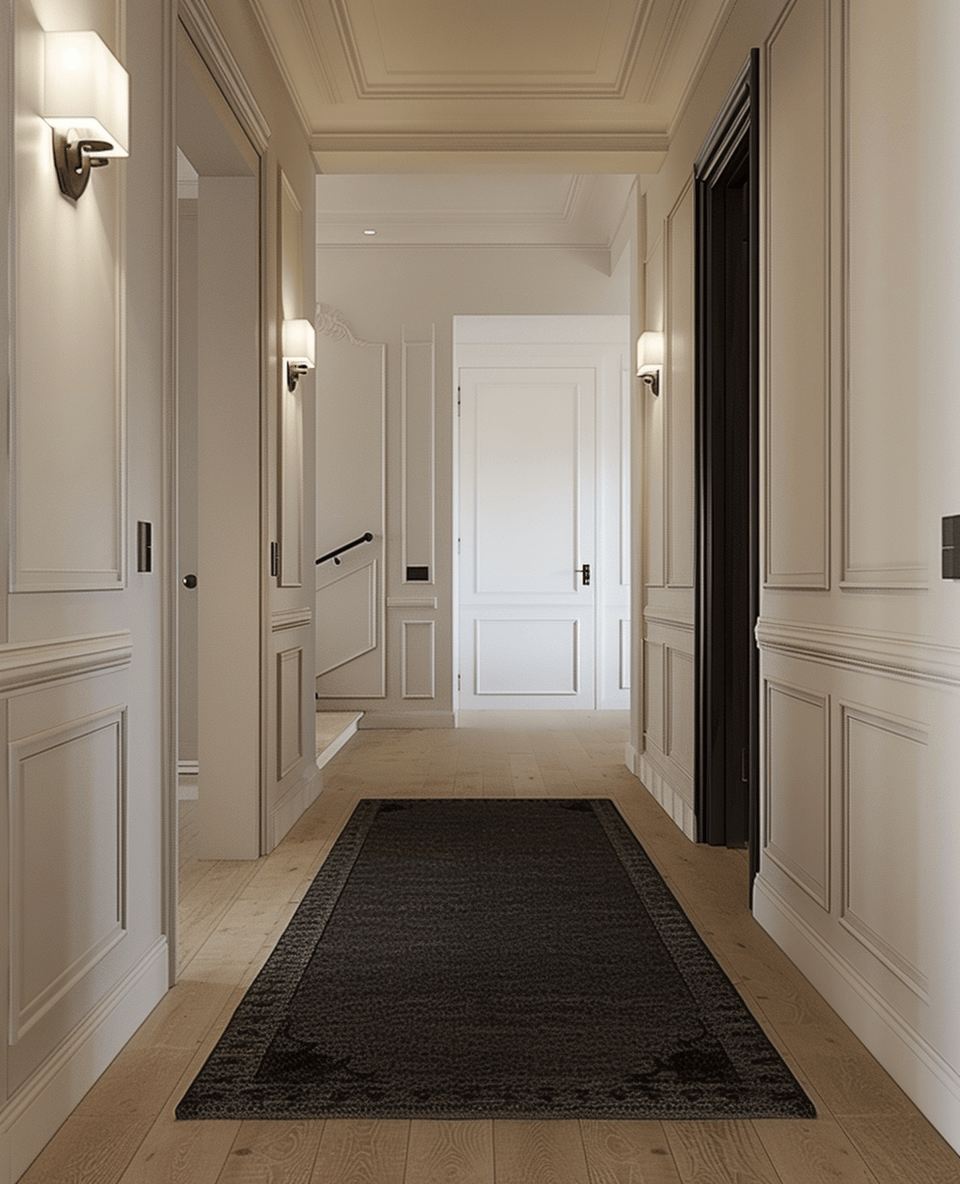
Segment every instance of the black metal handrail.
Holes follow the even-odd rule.
[[[347,551],[363,543],[372,541],[374,536],[371,532],[365,532],[363,535],[320,557],[316,561],[317,566],[318,565],[328,560],[333,559],[336,564],[340,563],[338,556]]]

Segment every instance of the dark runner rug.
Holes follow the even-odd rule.
[[[277,945],[175,1112],[180,1119],[417,1118],[510,1118],[713,1119],[815,1116],[814,1108],[690,923],[617,810],[608,800],[397,800],[360,802]]]

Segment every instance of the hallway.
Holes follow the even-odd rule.
[[[764,1184],[811,1184],[825,1180],[871,1184],[943,1184],[960,1179],[960,1160],[746,912],[746,853],[690,845],[622,764],[626,733],[591,712],[561,731],[542,718],[514,716],[456,730],[362,731],[325,767],[322,796],[271,856],[252,862],[205,862],[189,859],[189,828],[184,829],[181,865],[180,979],[24,1176],[23,1184],[346,1184],[684,1184],[758,1181]],[[820,1116],[816,1122],[677,1123],[344,1121],[174,1123],[173,1108],[286,923],[359,797],[450,796],[601,796],[613,798],[707,941],[812,1097]]]

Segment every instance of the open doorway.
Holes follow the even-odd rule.
[[[696,658],[697,671],[695,796],[699,839],[710,844],[751,848],[751,883],[757,867],[759,802],[758,653],[753,633],[759,611],[758,388],[758,118],[759,54],[754,50],[730,94],[696,162],[697,198],[696,253],[697,299],[696,471],[697,479]]]
[[[179,658],[181,822],[195,857],[253,859],[260,854],[260,362],[259,159],[182,28],[178,45],[177,109],[180,159],[178,321],[179,564]]]

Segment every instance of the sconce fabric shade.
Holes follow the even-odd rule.
[[[282,331],[282,350],[284,359],[288,362],[307,369],[315,369],[316,343],[316,332],[312,323],[307,319],[283,320]]]
[[[95,31],[53,32],[45,34],[45,61],[42,117],[53,129],[62,133],[75,132],[80,140],[103,141],[109,147],[97,148],[97,157],[125,157],[129,155],[129,75]]]
[[[639,336],[637,344],[637,375],[641,376],[654,368],[663,367],[663,333],[658,331],[645,331]]]

